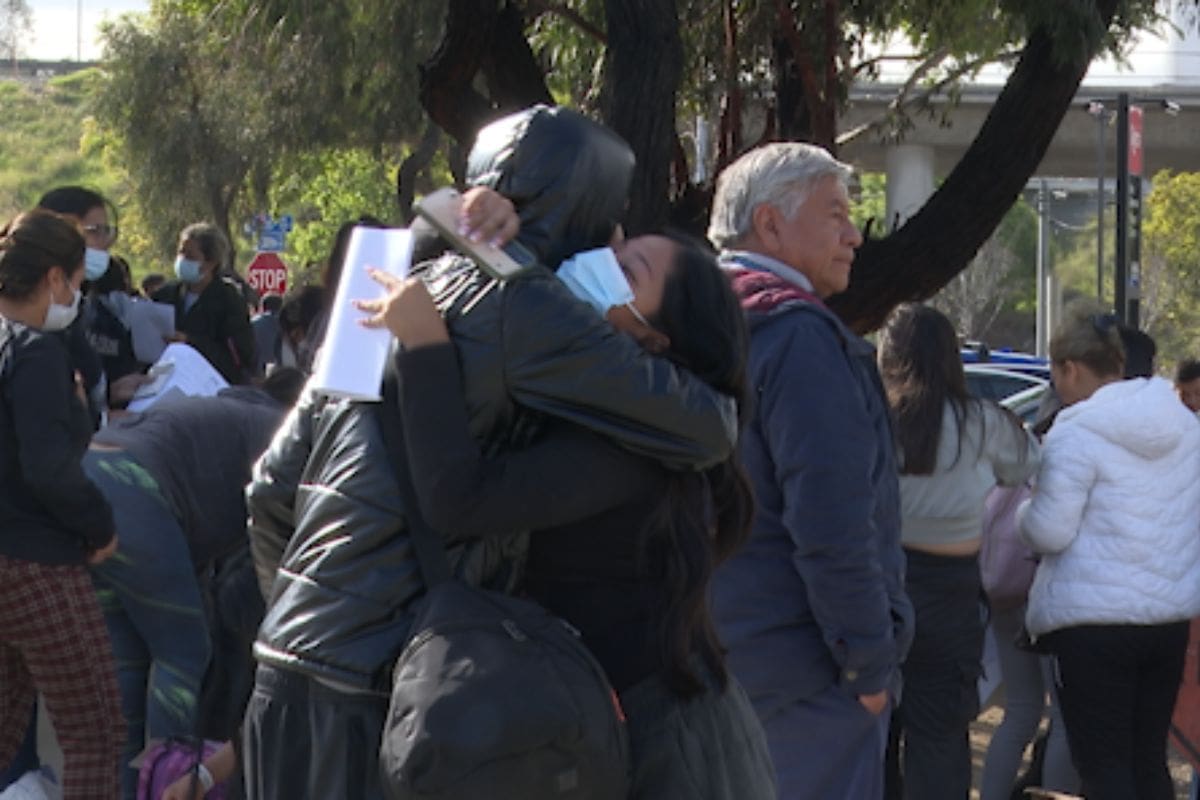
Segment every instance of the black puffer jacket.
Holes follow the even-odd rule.
[[[270,603],[254,650],[258,660],[358,690],[387,691],[389,668],[407,636],[406,608],[424,590],[415,555],[405,531],[403,505],[373,405],[308,396],[301,401],[257,466],[248,493],[251,541],[261,586]],[[473,433],[494,448],[518,445],[542,413],[567,418],[608,435],[631,449],[678,467],[704,467],[727,457],[735,442],[735,410],[732,401],[664,360],[649,357],[564,288],[549,270],[539,267],[503,285],[491,280],[461,256],[446,256],[427,266],[426,281],[447,322],[462,366]],[[574,112],[538,107],[503,120],[482,131],[470,160],[474,180],[512,193],[522,216],[522,241],[545,263],[556,263],[571,252],[603,245],[623,209],[633,161],[627,147],[612,133]],[[452,549],[460,573],[469,581],[495,583],[520,541],[489,540]]]

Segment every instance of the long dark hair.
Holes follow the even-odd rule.
[[[928,475],[935,471],[945,409],[948,404],[953,411],[958,433],[958,452],[955,458],[961,457],[962,432],[970,406],[976,402],[967,390],[957,336],[948,318],[932,307],[914,303],[906,303],[897,308],[889,318],[880,336],[879,366],[893,420],[901,457],[901,474]],[[978,414],[980,426],[984,424],[983,415]]]
[[[671,473],[666,494],[644,533],[643,552],[647,568],[664,579],[661,599],[659,644],[668,686],[682,696],[692,696],[705,690],[706,682],[695,670],[690,657],[697,652],[723,688],[728,679],[721,647],[708,608],[708,589],[714,568],[741,546],[749,535],[753,512],[753,499],[749,482],[735,453],[719,464],[700,473]],[[731,285],[709,250],[694,240],[680,234],[667,233],[677,246],[675,262],[665,285],[662,306],[651,322],[671,339],[666,356],[738,403],[739,419],[744,418],[748,398],[746,378],[748,335],[743,311]]]

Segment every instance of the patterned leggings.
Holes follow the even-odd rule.
[[[12,760],[25,735],[36,692],[42,691],[64,755],[64,800],[115,800],[118,796],[118,758],[124,730],[110,641],[89,574],[83,565],[52,566],[0,557],[0,770]]]

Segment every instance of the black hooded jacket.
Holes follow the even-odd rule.
[[[268,608],[254,651],[258,660],[352,690],[387,692],[390,667],[408,634],[407,608],[424,590],[414,550],[405,530],[405,512],[392,463],[405,464],[403,454],[388,454],[373,405],[305,395],[257,466],[248,493],[252,552]],[[735,403],[663,359],[652,358],[567,291],[549,269],[539,266],[503,284],[489,278],[465,258],[448,254],[426,266],[425,280],[449,327],[463,372],[472,432],[491,448],[520,446],[543,414],[564,418],[608,436],[629,449],[678,468],[703,468],[726,458],[736,442]],[[470,158],[471,183],[491,186],[512,198],[523,223],[519,239],[545,264],[557,265],[567,255],[606,244],[623,210],[634,160],[627,146],[608,130],[571,110],[537,107],[499,121],[481,131]],[[495,538],[471,543],[447,542],[458,573],[469,581],[496,585],[522,541]]]

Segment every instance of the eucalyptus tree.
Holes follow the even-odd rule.
[[[15,73],[17,60],[22,55],[22,47],[32,33],[33,25],[32,12],[26,0],[0,0],[0,59],[11,60]]]
[[[117,159],[130,176],[139,206],[166,248],[182,225],[199,218],[210,219],[233,238],[234,221],[267,207],[271,185],[280,169],[327,148],[352,147],[378,148],[406,141],[421,124],[422,113],[416,97],[416,59],[396,47],[396,41],[415,38],[419,20],[408,3],[281,3],[288,11],[247,0],[154,0],[148,14],[125,16],[103,28],[105,80],[95,99],[97,118],[112,135]]]
[[[413,190],[414,178],[447,134],[449,166],[461,169],[462,150],[482,125],[500,114],[538,102],[570,103],[598,115],[631,143],[638,159],[627,224],[634,233],[673,221],[700,228],[707,211],[713,174],[737,155],[765,139],[805,139],[838,148],[838,116],[853,82],[877,73],[889,53],[876,44],[890,37],[907,42],[909,71],[884,117],[858,130],[840,134],[896,139],[934,91],[952,91],[957,81],[995,59],[1012,63],[1011,77],[970,149],[922,210],[897,230],[863,245],[849,290],[832,304],[858,330],[872,329],[901,300],[928,298],[968,264],[1011,206],[1044,154],[1093,56],[1120,47],[1128,33],[1156,17],[1156,0],[1000,0],[561,0],[357,0],[337,4],[308,0],[157,0],[153,17],[169,19],[168,7],[204,23],[195,33],[205,60],[224,65],[211,84],[236,76],[240,86],[215,95],[224,110],[243,110],[250,90],[278,119],[248,128],[253,134],[228,137],[242,158],[279,160],[304,147],[407,145],[413,154],[397,175],[403,206]],[[715,120],[717,146],[711,169],[689,163],[679,121],[699,116]],[[109,105],[109,116],[131,132],[138,116]],[[138,63],[139,54],[113,40],[118,62]],[[266,173],[247,167],[242,184],[264,183]],[[144,135],[130,153],[159,146]],[[232,168],[222,185],[232,187],[239,173]],[[138,112],[154,116],[152,102]]]

